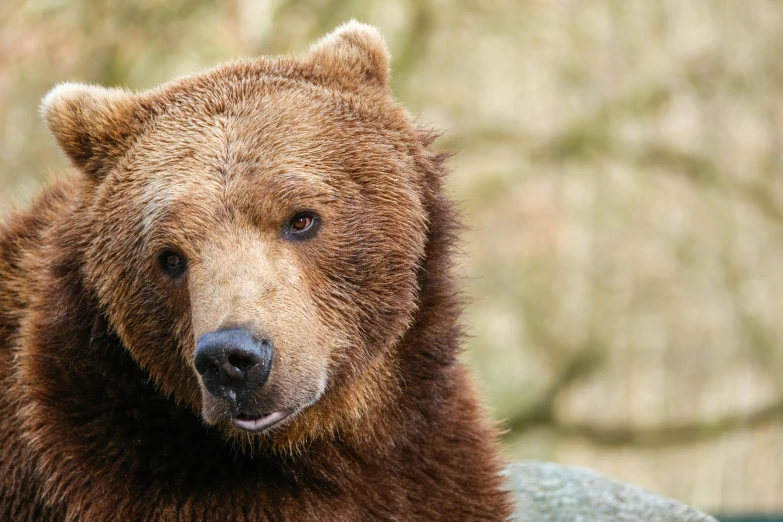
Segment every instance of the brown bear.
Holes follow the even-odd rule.
[[[417,128],[389,91],[389,54],[378,30],[352,21],[318,42],[303,56],[237,61],[139,93],[77,84],[59,85],[42,101],[42,114],[76,172],[51,184],[26,211],[14,213],[0,231],[0,521],[505,520],[514,502],[504,487],[496,431],[478,402],[467,371],[460,362],[460,296],[450,271],[459,219],[443,188],[444,156],[428,150],[433,134]]]

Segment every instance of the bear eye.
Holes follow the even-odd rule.
[[[304,214],[299,214],[292,219],[291,224],[291,228],[296,232],[302,232],[306,230],[312,226],[313,220],[311,216]]]
[[[284,238],[291,240],[301,240],[308,239],[314,236],[320,224],[320,220],[318,216],[311,212],[298,212],[289,220],[284,228]]]
[[[166,250],[160,254],[159,259],[160,264],[164,272],[172,278],[176,278],[182,275],[187,268],[187,261],[185,257],[179,253],[173,250]]]

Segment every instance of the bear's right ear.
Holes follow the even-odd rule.
[[[127,149],[135,135],[140,131],[142,110],[135,95],[127,90],[106,88],[76,83],[65,83],[57,86],[41,101],[41,112],[59,145],[75,166],[96,181],[101,179],[112,167],[114,163]]]

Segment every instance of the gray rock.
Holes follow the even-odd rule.
[[[510,487],[518,496],[517,512],[514,519],[518,522],[717,522],[715,519],[679,502],[662,497],[636,486],[625,484],[587,469],[540,462],[522,462],[510,466],[506,471]]]

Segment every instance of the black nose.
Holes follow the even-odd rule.
[[[273,357],[273,347],[271,341],[254,337],[248,330],[241,328],[232,328],[219,330],[202,335],[196,346],[194,363],[208,391],[213,395],[224,398],[234,404],[244,396],[257,390],[265,383],[270,373]]]

